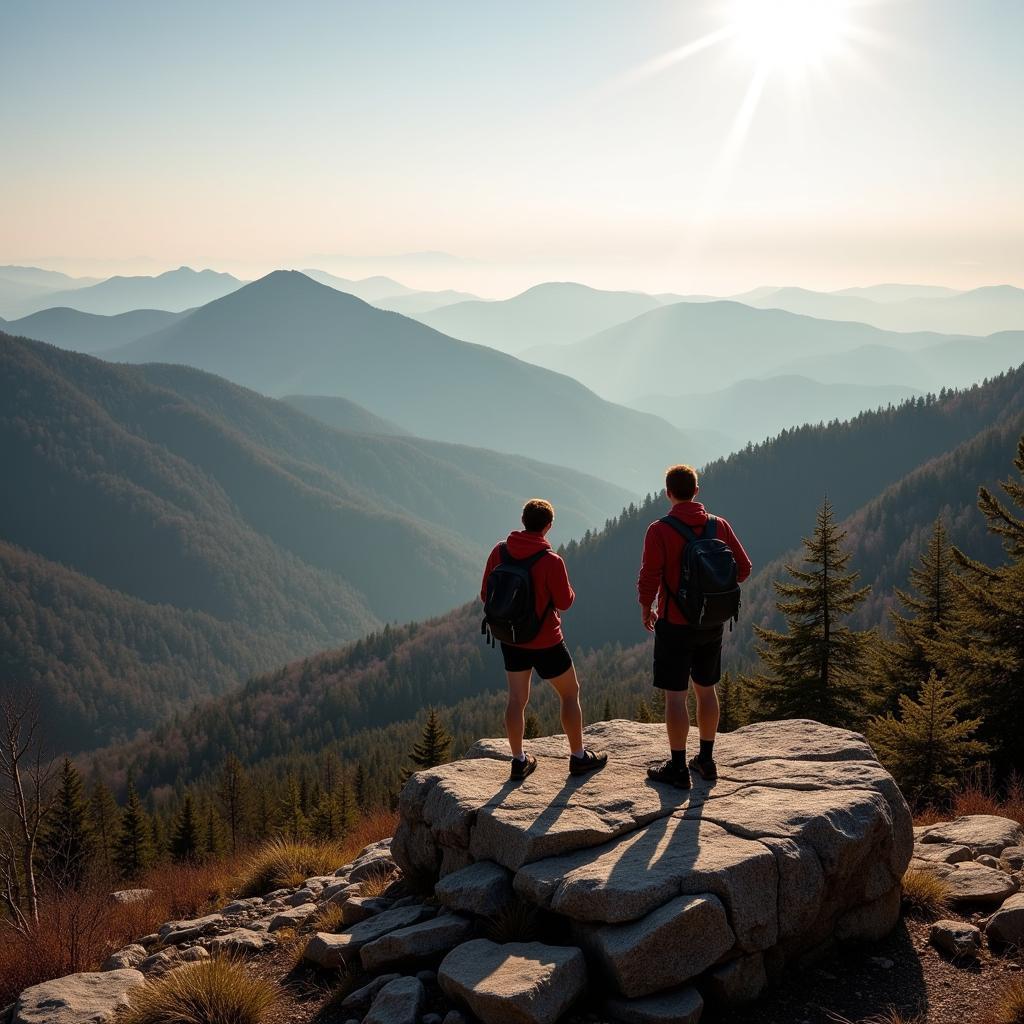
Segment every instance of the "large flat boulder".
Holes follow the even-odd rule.
[[[384,911],[339,933],[317,933],[309,942],[304,953],[304,958],[318,966],[329,969],[341,967],[351,962],[364,946],[393,931],[413,925],[433,915],[435,910],[419,904]]]
[[[586,985],[586,968],[582,951],[574,947],[552,946],[536,942],[498,944],[486,939],[476,939],[458,946],[444,958],[438,973],[438,981],[446,995],[465,1004],[483,1024],[554,1024],[582,993]]]
[[[674,988],[714,968],[728,984],[718,986],[740,998],[760,983],[760,975],[743,985],[743,966],[797,958],[840,936],[868,939],[893,927],[900,882],[914,852],[915,832],[905,800],[861,735],[807,721],[761,723],[720,736],[716,749],[720,779],[713,785],[698,779],[688,793],[650,781],[646,765],[665,756],[664,725],[614,721],[594,724],[586,730],[587,744],[610,752],[605,770],[579,779],[567,775],[565,737],[543,737],[525,744],[539,762],[537,771],[521,784],[508,781],[508,744],[503,740],[480,740],[465,759],[413,775],[400,794],[401,819],[390,853],[405,872],[436,880],[439,901],[480,916],[489,887],[504,900],[509,875],[517,897],[563,919],[621,994],[636,997]],[[930,833],[921,829],[916,838],[922,844]]]
[[[446,953],[454,947],[470,939],[474,930],[473,922],[467,918],[457,914],[445,914],[391,932],[363,946],[360,951],[360,958],[364,969],[371,972],[380,971],[397,964],[428,959]]]
[[[990,941],[1019,948],[1024,948],[1024,894],[1015,894],[1006,899],[999,908],[988,920],[985,930]]]
[[[1012,819],[993,815],[965,815],[952,820],[927,827],[918,838],[918,842],[926,844],[934,843],[955,844],[969,847],[975,857],[988,854],[998,858],[1004,849],[1024,844],[1024,826]]]
[[[417,1024],[425,994],[423,984],[416,977],[399,977],[383,986],[374,998],[363,1024]]]
[[[142,973],[133,969],[116,969],[103,972],[74,974],[39,984],[23,991],[14,1005],[12,1024],[103,1024],[114,1019],[118,1012],[129,1005],[132,990],[143,984],[145,979]]]

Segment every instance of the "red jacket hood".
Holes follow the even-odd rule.
[[[695,501],[683,501],[673,505],[670,514],[690,526],[702,526],[706,524],[709,517],[702,503]]]
[[[526,558],[542,550],[550,550],[551,546],[547,539],[538,533],[525,531],[513,531],[508,536],[506,542],[509,554],[513,558],[519,559]]]

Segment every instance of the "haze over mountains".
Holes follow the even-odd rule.
[[[699,436],[686,437],[664,420],[604,401],[573,379],[515,359],[493,349],[454,340],[414,320],[376,308],[294,271],[277,271],[203,307],[158,332],[104,354],[108,358],[128,362],[174,362],[202,368],[271,396],[304,394],[345,396],[418,436],[511,452],[571,467],[643,493],[681,450],[699,463],[713,450],[713,443]]]

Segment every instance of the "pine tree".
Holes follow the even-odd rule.
[[[926,550],[922,553],[920,565],[910,568],[910,590],[895,590],[898,600],[911,616],[895,611],[890,612],[895,638],[879,642],[873,660],[872,673],[881,702],[880,713],[895,712],[899,705],[898,696],[917,693],[922,685],[938,667],[926,649],[926,644],[934,639],[942,629],[953,625],[955,564],[943,522],[940,517],[935,522]]]
[[[337,801],[339,836],[343,839],[358,820],[359,812],[351,787],[343,772],[338,786]]]
[[[323,793],[310,819],[310,830],[316,838],[324,840],[334,840],[339,838],[341,834],[337,797]]]
[[[613,717],[613,713],[610,698],[606,698],[602,712],[601,721],[611,721]]]
[[[190,792],[185,795],[183,804],[176,819],[170,844],[170,850],[173,861],[180,863],[197,861],[204,846],[193,796]]]
[[[248,807],[248,784],[242,764],[234,754],[229,754],[221,769],[218,788],[218,794],[228,832],[231,854],[236,854],[242,842]]]
[[[132,781],[129,779],[126,805],[121,818],[121,829],[117,843],[115,858],[115,863],[121,875],[127,879],[136,879],[154,862],[155,854],[153,846],[151,824]]]
[[[450,749],[453,740],[451,735],[447,733],[436,709],[431,707],[419,742],[415,744],[410,759],[415,767],[413,771],[434,767],[444,763],[449,759]]]
[[[288,772],[285,795],[282,805],[282,829],[286,838],[293,842],[298,842],[305,838],[307,830],[307,822],[302,810],[300,788],[293,774]]]
[[[104,879],[111,882],[115,877],[118,840],[121,830],[121,811],[108,787],[99,780],[94,785],[90,796],[89,807],[91,829],[96,845],[96,864]]]
[[[835,524],[832,506],[826,498],[817,515],[814,535],[805,539],[807,569],[789,565],[785,566],[794,583],[775,581],[774,586],[781,598],[776,607],[785,616],[788,632],[784,633],[754,625],[754,630],[761,642],[756,651],[768,670],[743,681],[766,718],[809,718],[831,725],[847,725],[861,719],[864,687],[861,677],[871,633],[854,631],[841,622],[865,599],[870,588],[854,588],[858,573],[845,571],[851,556],[840,547],[846,534]]]
[[[541,734],[540,722],[537,716],[533,712],[529,712],[526,716],[524,726],[524,739],[533,739],[538,738]]]
[[[368,796],[366,774],[362,763],[358,762],[354,778],[354,785],[356,806],[360,812],[367,810]]]
[[[963,698],[946,688],[933,670],[923,683],[916,700],[904,694],[899,697],[900,719],[890,714],[872,719],[868,734],[883,763],[891,771],[905,793],[912,802],[940,798],[956,788],[970,762],[985,752],[985,746],[972,738],[980,723],[980,719],[962,720]]]
[[[730,672],[724,672],[717,688],[718,692],[720,711],[719,729],[723,732],[732,731],[749,723],[750,719],[746,691],[742,677],[734,677]]]
[[[204,856],[214,858],[220,856],[225,847],[224,825],[217,813],[215,804],[212,797],[207,800],[205,820],[204,842],[202,852]]]
[[[654,719],[649,706],[644,698],[640,698],[637,702],[635,716],[635,721],[643,723],[652,723]]]
[[[57,794],[47,819],[38,850],[38,859],[43,874],[59,887],[79,888],[89,868],[96,849],[88,805],[80,775],[69,758],[65,757],[62,764]]]
[[[992,762],[999,776],[1024,767],[1024,522],[985,487],[979,489],[978,505],[990,531],[1001,538],[1007,558],[1004,564],[992,568],[954,548],[953,556],[960,571],[954,577],[954,622],[939,630],[934,641],[924,641],[924,647],[950,685],[959,689],[968,703],[970,713],[983,719],[978,736],[990,746]],[[1000,485],[1017,508],[1024,510],[1024,480],[1010,479]],[[1014,464],[1020,476],[1024,478],[1024,435],[1019,439]]]

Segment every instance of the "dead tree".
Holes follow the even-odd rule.
[[[0,807],[4,813],[0,825],[0,896],[17,928],[25,932],[39,923],[39,892],[36,875],[35,858],[40,831],[49,810],[55,762],[44,757],[39,735],[40,719],[37,703],[31,699],[20,700],[10,697],[0,700]]]

